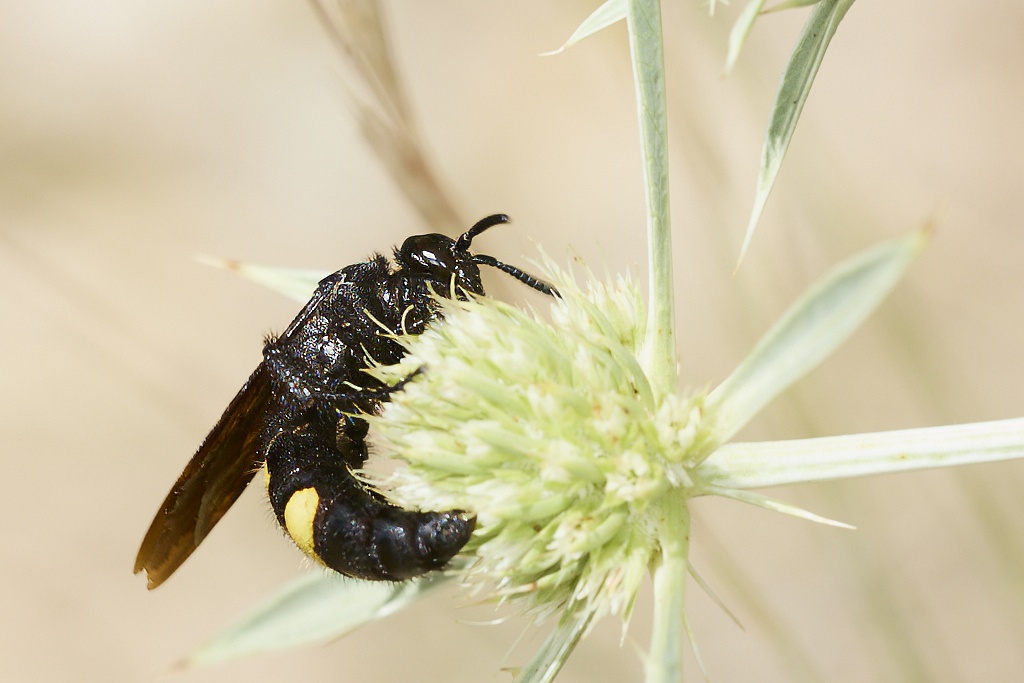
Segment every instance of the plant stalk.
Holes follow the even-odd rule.
[[[666,496],[663,505],[662,517],[658,533],[661,546],[661,553],[652,569],[654,600],[654,615],[650,649],[646,662],[645,683],[679,683],[682,679],[682,644],[686,633],[685,588],[688,569],[688,559],[690,519],[685,499],[681,496]]]
[[[646,342],[642,361],[655,390],[663,395],[675,390],[677,378],[675,348],[674,299],[668,177],[667,122],[665,95],[664,62],[660,0],[629,0],[627,20],[638,110],[646,197],[649,274],[649,307]]]

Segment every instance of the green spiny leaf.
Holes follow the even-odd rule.
[[[313,574],[296,580],[195,652],[181,664],[186,667],[211,664],[250,655],[336,639],[371,621],[381,618],[401,609],[431,589],[446,582],[446,576],[439,572],[415,580],[398,583],[357,581],[334,574]]]
[[[854,0],[821,0],[814,9],[800,37],[784,73],[773,107],[763,147],[754,205],[739,256],[741,262],[748,249],[758,222],[781,166],[783,158],[792,138],[800,115],[828,46],[840,23]]]
[[[921,230],[902,238],[877,245],[859,253],[836,266],[799,298],[763,337],[748,356],[730,376],[709,395],[705,409],[716,414],[716,436],[722,441],[728,440],[773,398],[820,363],[872,313],[901,278],[906,269],[927,242],[927,232]]]
[[[731,71],[748,36],[754,24],[767,0],[750,0],[736,21],[730,33],[728,44],[728,51],[725,68],[726,74]]]
[[[543,54],[550,55],[559,53],[592,35],[626,18],[628,0],[607,0],[584,20],[576,30],[562,46],[550,52]]]

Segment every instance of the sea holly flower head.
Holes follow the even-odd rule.
[[[402,507],[425,509],[463,509],[477,514],[477,529],[467,549],[472,559],[460,572],[463,581],[543,617],[557,610],[621,613],[626,618],[658,545],[659,502],[667,495],[687,498],[697,492],[694,469],[712,440],[701,394],[658,394],[639,363],[647,316],[638,288],[624,276],[604,284],[587,272],[582,287],[571,274],[545,259],[543,269],[562,295],[550,305],[550,322],[543,314],[486,297],[462,299],[437,298],[445,320],[420,334],[401,338],[408,353],[399,365],[376,368],[374,375],[393,384],[416,373],[371,421],[389,451],[408,464],[380,486]]]

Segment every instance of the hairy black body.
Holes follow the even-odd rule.
[[[351,474],[367,460],[367,423],[357,415],[376,412],[394,388],[385,387],[363,371],[369,361],[387,364],[398,362],[405,351],[392,337],[398,334],[418,334],[440,316],[435,296],[484,295],[478,265],[495,266],[535,289],[553,295],[558,293],[539,280],[490,256],[470,254],[470,242],[479,233],[509,219],[501,214],[485,218],[455,241],[438,233],[410,237],[394,253],[394,265],[381,254],[341,269],[320,282],[313,297],[282,334],[265,341],[264,359],[217,423],[164,501],[140,548],[134,571],[147,570],[150,589],[166,580],[194,550],[239,495],[262,462],[266,467],[269,499],[279,521],[305,553],[344,575],[371,580],[403,580],[444,566],[468,540],[476,519],[460,511],[420,512],[394,507]]]
[[[282,335],[265,343],[264,359],[271,381],[271,410],[263,429],[270,502],[281,524],[295,535],[285,518],[286,505],[298,491],[315,489],[317,506],[312,522],[312,553],[332,569],[359,578],[401,580],[443,566],[466,543],[473,528],[473,519],[457,512],[411,512],[394,507],[357,482],[349,470],[360,467],[367,458],[366,422],[351,415],[375,411],[384,393],[380,383],[363,372],[368,359],[388,365],[400,360],[404,350],[391,336],[402,333],[419,334],[436,315],[436,306],[429,291],[446,292],[451,285],[450,278],[416,272],[404,259],[405,251],[395,252],[399,268],[393,271],[383,255],[345,268],[323,280],[310,303]],[[457,286],[482,295],[477,272]]]

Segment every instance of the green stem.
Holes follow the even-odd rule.
[[[645,368],[656,390],[663,394],[675,391],[676,372],[671,234],[669,212],[667,130],[664,78],[664,62],[660,0],[629,0],[627,17],[641,137],[646,199],[650,280],[650,311],[647,326],[647,339],[643,360]]]
[[[687,576],[690,522],[686,501],[680,496],[666,496],[663,504],[662,517],[658,532],[661,548],[661,554],[653,568],[654,615],[650,650],[647,658],[645,683],[679,683],[682,679],[682,644],[687,629],[685,609],[685,585]]]

